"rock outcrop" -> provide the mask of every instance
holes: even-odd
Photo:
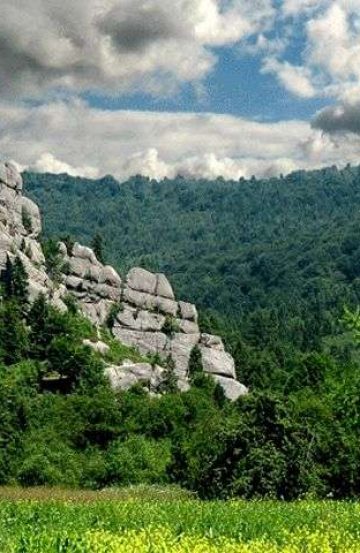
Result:
[[[146,387],[150,393],[156,393],[161,383],[164,370],[163,368],[157,365],[154,366],[149,363],[133,363],[130,361],[126,361],[120,366],[110,366],[106,368],[105,373],[114,389],[120,389],[127,390],[139,383]]]
[[[63,300],[68,293],[75,297],[86,316],[96,325],[104,325],[111,315],[113,323],[113,336],[124,344],[138,349],[141,354],[156,354],[162,359],[172,358],[180,390],[186,390],[189,386],[188,371],[191,352],[195,345],[200,349],[204,371],[215,379],[222,387],[227,397],[232,400],[247,393],[247,388],[236,380],[234,359],[226,352],[220,337],[200,333],[197,310],[194,305],[176,299],[171,285],[164,274],[155,274],[138,267],[131,269],[123,281],[113,267],[101,264],[92,249],[76,243],[71,247],[59,242],[59,252],[62,258],[62,282],[53,282],[47,273],[45,259],[38,238],[41,231],[41,218],[37,205],[22,195],[22,178],[11,163],[0,165],[0,271],[5,271],[8,261],[17,256],[21,259],[28,275],[30,300],[42,293],[59,309],[67,309]],[[161,381],[163,370],[160,366],[144,363],[136,364],[129,362],[119,367],[110,366],[105,370],[113,388],[127,389],[138,382],[147,383],[150,393]],[[106,348],[100,343],[87,345],[99,352],[106,353]]]

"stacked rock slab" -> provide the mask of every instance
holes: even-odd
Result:
[[[141,268],[132,268],[123,283],[112,267],[102,265],[96,258],[93,251],[76,243],[70,253],[61,245],[68,271],[64,279],[67,289],[77,298],[84,312],[96,325],[104,324],[112,309],[117,305],[113,334],[121,343],[135,348],[142,354],[157,354],[165,361],[170,355],[175,365],[175,371],[180,389],[185,390],[189,388],[188,371],[191,350],[197,345],[201,352],[204,371],[212,376],[223,388],[228,398],[235,399],[247,392],[246,388],[236,380],[234,360],[225,350],[223,343],[219,337],[201,333],[198,324],[198,315],[195,305],[176,300],[171,286],[165,275],[151,273]],[[107,373],[114,387],[128,388],[135,381],[158,381],[162,372],[157,366],[153,371],[150,364],[130,365],[125,367],[109,367]]]
[[[198,346],[201,352],[204,371],[211,376],[222,386],[227,397],[233,400],[247,393],[247,388],[236,380],[234,360],[225,350],[221,338],[199,332],[197,308],[192,304],[176,300],[173,290],[165,275],[151,273],[141,268],[131,268],[124,282],[112,267],[100,263],[92,249],[76,243],[70,248],[63,243],[59,243],[59,251],[63,259],[64,272],[61,284],[54,284],[47,274],[44,256],[38,238],[41,231],[41,218],[37,205],[22,195],[22,179],[12,163],[0,164],[0,272],[4,271],[9,259],[19,256],[28,274],[30,301],[34,300],[42,292],[57,308],[65,310],[64,296],[70,293],[76,298],[84,313],[97,326],[105,324],[110,314],[115,318],[112,334],[124,344],[137,348],[141,354],[156,354],[165,361],[169,356],[173,359],[180,389],[188,390],[188,371],[190,355],[194,346]],[[126,389],[138,382],[150,382],[149,391],[161,382],[163,370],[159,366],[146,363],[135,364],[128,362],[119,367],[108,367],[106,372],[113,387]]]
[[[0,273],[6,269],[8,260],[12,261],[17,256],[21,259],[28,275],[30,300],[34,300],[41,292],[55,305],[61,309],[65,309],[65,306],[61,300],[61,296],[66,292],[65,287],[55,287],[51,280],[46,273],[45,260],[38,238],[41,231],[41,219],[38,207],[34,202],[22,195],[23,183],[22,178],[13,164],[9,163],[0,164]]]

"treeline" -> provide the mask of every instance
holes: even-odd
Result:
[[[142,483],[175,483],[196,492],[203,498],[254,497],[273,497],[291,499],[308,496],[348,498],[360,495],[360,472],[359,427],[360,413],[360,367],[355,356],[360,333],[360,312],[346,311],[344,321],[337,323],[350,334],[345,334],[348,352],[332,343],[336,355],[322,346],[304,351],[280,339],[276,332],[276,321],[270,311],[264,318],[268,331],[254,319],[253,331],[246,335],[230,322],[228,327],[209,314],[201,319],[202,329],[222,327],[238,361],[238,369],[250,386],[250,394],[234,403],[229,402],[210,378],[201,374],[200,360],[195,349],[191,362],[192,388],[186,393],[171,391],[151,398],[139,385],[127,392],[113,393],[104,377],[104,359],[83,344],[83,338],[98,340],[98,333],[80,313],[72,298],[67,298],[68,312],[62,313],[51,307],[42,296],[32,305],[28,303],[26,274],[18,258],[5,270],[0,311],[0,483],[4,484],[81,486],[95,488]],[[117,363],[126,358],[141,360],[138,353],[118,344],[104,327],[99,332],[110,348],[107,361]],[[53,247],[45,248],[48,256]]]

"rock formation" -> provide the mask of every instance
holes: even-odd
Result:
[[[220,337],[200,333],[197,310],[194,305],[176,299],[172,288],[165,275],[152,273],[137,267],[130,270],[124,281],[112,267],[101,264],[91,249],[76,243],[72,246],[67,246],[63,243],[59,244],[63,270],[61,282],[53,282],[47,273],[44,256],[38,238],[41,231],[41,219],[38,207],[30,200],[22,195],[22,178],[11,163],[0,165],[0,271],[4,271],[8,261],[17,256],[21,259],[28,275],[30,301],[42,293],[59,309],[66,309],[63,299],[69,292],[76,298],[83,312],[97,326],[105,324],[110,315],[113,319],[113,335],[124,344],[136,348],[143,354],[156,354],[165,361],[170,355],[174,362],[178,384],[181,390],[188,390],[188,368],[191,351],[196,345],[200,349],[204,371],[211,376],[222,386],[227,397],[234,400],[247,392],[247,388],[236,380],[234,360],[226,351]],[[118,367],[108,367],[106,372],[113,387],[126,389],[138,382],[150,382],[157,384],[161,382],[162,368],[145,363],[134,364],[130,362]],[[95,349],[101,349],[99,343]]]

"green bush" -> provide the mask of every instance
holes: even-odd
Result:
[[[19,467],[17,471],[17,480],[23,485],[27,486],[50,485],[58,485],[77,486],[80,482],[82,471],[82,467],[79,455],[75,452],[63,442],[60,444],[56,435],[49,435],[41,430],[37,432],[31,432],[26,438],[23,444],[22,460],[19,463]]]
[[[107,461],[108,479],[109,483],[125,485],[144,483],[149,484],[166,482],[168,479],[167,470],[171,462],[171,445],[169,440],[160,440],[156,441],[142,436],[133,436],[124,441],[116,440],[110,447],[107,454]]]

